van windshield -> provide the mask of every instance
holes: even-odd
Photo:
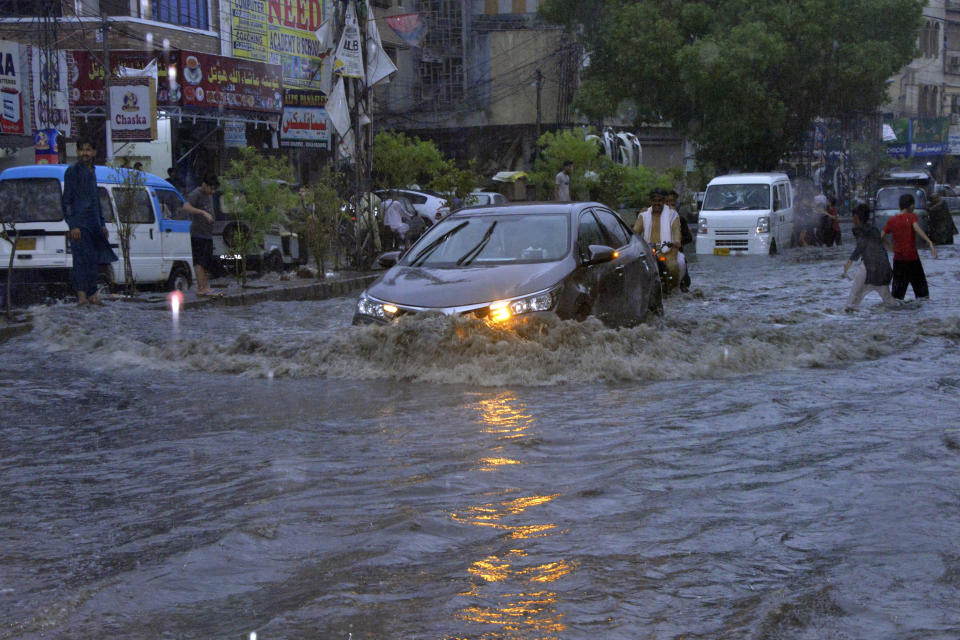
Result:
[[[706,210],[765,210],[771,208],[771,190],[769,184],[721,184],[719,185],[712,185],[707,188],[702,208]]]
[[[908,194],[914,195],[915,201],[915,209],[926,209],[926,200],[925,193],[921,190],[908,187],[891,187],[882,189],[877,193],[876,209],[881,210],[899,210],[899,200],[901,195]]]
[[[6,221],[17,223],[58,221],[63,219],[61,204],[61,188],[59,180],[55,178],[26,178],[16,179],[0,180],[0,217]]]

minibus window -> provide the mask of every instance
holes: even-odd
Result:
[[[26,178],[4,180],[0,181],[0,203],[4,203],[0,211],[4,219],[15,223],[59,221],[63,219],[60,181],[55,178]]]
[[[131,188],[127,187],[114,187],[114,197],[117,202],[120,217],[123,222],[136,224],[143,223],[151,224],[154,220],[154,216],[150,197],[147,191],[142,188],[135,188],[131,205],[129,196],[126,192]]]
[[[754,210],[769,209],[771,205],[771,189],[769,184],[720,184],[709,186],[706,192],[703,209],[708,210]]]
[[[103,187],[98,187],[98,193],[102,212],[105,222],[115,222],[115,216],[113,207],[107,189]]]

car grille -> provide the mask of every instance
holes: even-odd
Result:
[[[718,239],[714,242],[716,247],[737,248],[747,249],[749,241],[745,239]]]
[[[749,235],[750,231],[746,229],[718,229],[714,231],[714,236],[734,236]]]

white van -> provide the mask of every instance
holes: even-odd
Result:
[[[135,206],[130,210],[119,211],[115,190],[123,188],[121,175],[109,167],[97,166],[95,170],[101,205],[113,248],[119,259],[101,272],[102,283],[122,285],[125,281],[124,267],[115,223],[117,213],[134,224],[130,242],[131,264],[136,284],[165,286],[170,289],[187,290],[194,278],[188,216],[182,209],[183,198],[173,186],[155,175],[144,173],[144,185],[137,188]],[[14,221],[17,236],[13,280],[18,289],[46,287],[62,289],[71,282],[72,258],[67,238],[68,226],[63,218],[62,206],[63,178],[68,165],[34,165],[9,168],[0,173],[0,202],[4,208],[2,215]],[[10,243],[0,242],[0,280],[5,282],[10,253]]]
[[[793,222],[793,195],[789,178],[784,173],[729,174],[715,178],[708,183],[698,220],[698,232],[696,238],[696,253],[720,255],[741,254],[775,254],[779,248],[789,246]]]

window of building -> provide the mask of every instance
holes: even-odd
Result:
[[[209,20],[207,0],[153,0],[153,20],[186,27],[209,30]]]
[[[41,4],[33,0],[0,0],[0,17],[4,18],[11,17],[30,17],[42,15]],[[59,3],[49,3],[48,8],[49,15],[53,17],[61,17],[61,8]]]

